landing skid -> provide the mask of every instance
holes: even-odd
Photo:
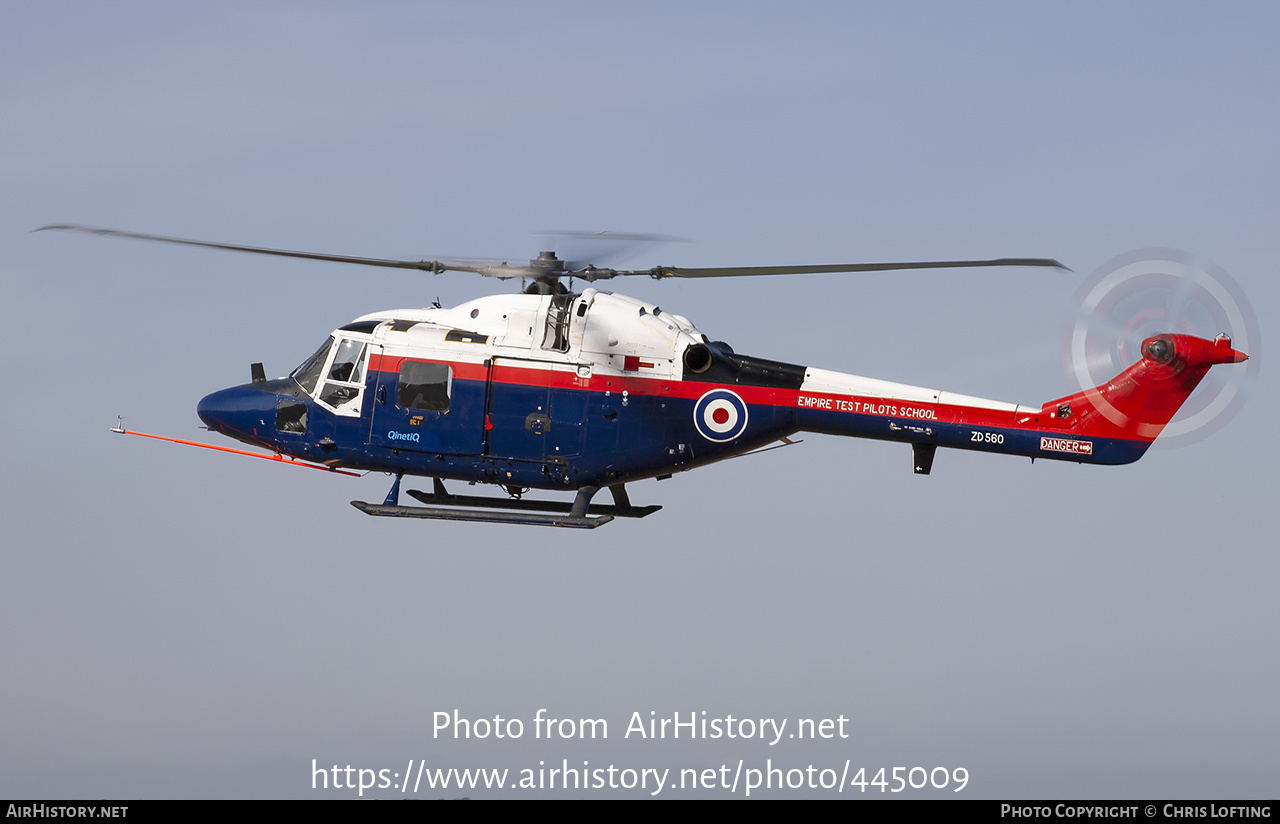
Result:
[[[639,507],[632,506],[623,484],[609,486],[614,504],[590,504],[590,499],[599,489],[590,486],[580,489],[573,503],[535,500],[501,499],[482,496],[463,496],[449,494],[440,478],[433,479],[433,494],[411,489],[407,493],[428,506],[422,507],[398,505],[400,476],[396,480],[383,505],[352,501],[352,505],[366,514],[377,516],[549,526],[566,528],[593,529],[619,517],[642,518],[662,508],[658,505]],[[516,511],[471,511],[477,509]]]

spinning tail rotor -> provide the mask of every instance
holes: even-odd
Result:
[[[1077,292],[1078,313],[1064,329],[1062,341],[1063,368],[1085,395],[1095,391],[1138,360],[1149,359],[1148,342],[1155,336],[1175,338],[1190,336],[1206,339],[1225,336],[1229,346],[1253,356],[1244,369],[1213,370],[1192,385],[1176,414],[1159,421],[1162,412],[1135,409],[1111,414],[1133,419],[1148,428],[1157,426],[1163,430],[1159,443],[1164,446],[1179,446],[1198,441],[1228,422],[1242,406],[1247,387],[1257,375],[1261,348],[1257,320],[1242,290],[1224,270],[1214,264],[1195,261],[1189,253],[1168,249],[1143,249],[1114,258],[1095,270]]]

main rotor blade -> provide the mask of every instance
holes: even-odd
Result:
[[[107,236],[113,236],[277,256],[392,268],[421,270],[436,273],[447,271],[465,271],[502,279],[526,276],[537,276],[528,266],[510,266],[505,263],[440,260],[422,260],[414,261],[372,258],[303,252],[196,240],[123,231],[78,225],[60,224],[41,227],[35,231],[52,230],[74,231]]]
[[[432,272],[463,271],[501,279],[524,278],[553,282],[561,277],[577,277],[588,282],[623,276],[645,275],[658,279],[669,277],[695,278],[862,272],[919,269],[1013,266],[1046,267],[1070,270],[1056,260],[1035,258],[1008,258],[974,261],[901,262],[748,267],[685,268],[660,266],[642,270],[619,270],[590,266],[580,269],[571,268],[558,261],[559,267],[513,266],[503,262],[447,260],[398,260],[314,253],[188,239],[69,224],[47,225],[35,231],[62,230],[285,257]]]
[[[618,274],[647,274],[655,278],[674,277],[688,278],[754,276],[858,272],[919,269],[1013,266],[1046,267],[1070,270],[1058,261],[1050,259],[1028,258],[1004,258],[990,260],[873,263],[783,266],[696,268],[667,267],[659,266],[650,270],[627,272]]]

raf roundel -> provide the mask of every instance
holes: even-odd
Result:
[[[748,420],[748,409],[741,397],[728,389],[714,389],[704,394],[696,403],[694,409],[694,421],[699,434],[708,440],[715,442],[728,442],[738,437],[745,431]]]

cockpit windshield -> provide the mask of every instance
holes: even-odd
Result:
[[[330,336],[326,342],[309,358],[291,373],[290,377],[296,381],[306,394],[311,395],[314,391],[322,371],[330,349],[334,342],[334,338]]]

